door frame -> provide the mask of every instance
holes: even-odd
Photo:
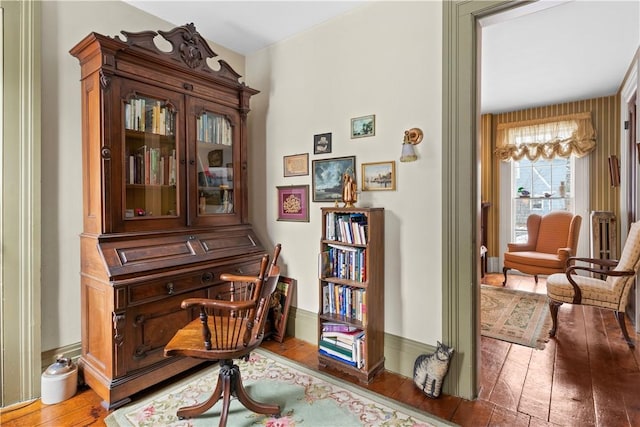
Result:
[[[41,352],[41,303],[40,299],[41,281],[41,223],[40,90],[41,70],[40,61],[41,7],[40,2],[2,0],[0,4],[1,21],[0,36],[2,43],[1,60],[3,68],[0,144],[0,197],[1,201],[0,220],[0,239],[3,243],[3,249],[0,253],[0,357],[0,407],[37,398],[40,394]]]
[[[634,143],[630,138],[629,131],[625,129],[625,122],[628,118],[629,103],[635,98],[636,112],[635,135],[636,140],[634,144],[640,144],[640,121],[637,116],[640,102],[640,49],[638,49],[625,78],[620,93],[620,133],[621,137],[620,146],[620,175],[627,178],[621,180],[620,187],[620,222],[619,227],[620,247],[624,246],[625,240],[631,223],[627,214],[631,209],[629,205],[629,196],[636,201],[636,206],[632,207],[633,211],[640,212],[640,177],[638,173],[640,169],[636,163],[635,190],[635,195],[629,195],[629,191],[634,191],[634,186],[629,185],[628,181],[632,172],[630,162],[634,160],[629,157],[627,143]],[[638,289],[639,282],[637,277],[632,296],[633,300],[631,304],[633,308],[628,314],[634,325],[636,332],[640,332],[640,293]]]
[[[476,399],[479,389],[480,348],[479,293],[480,264],[477,257],[480,252],[480,220],[481,212],[479,164],[480,157],[479,58],[480,36],[478,19],[530,2],[497,1],[443,1],[443,74],[442,207],[442,336],[443,342],[455,348],[457,357],[452,359],[444,386],[447,393],[470,399]]]

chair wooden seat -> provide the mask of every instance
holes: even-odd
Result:
[[[220,368],[217,385],[210,398],[204,402],[192,406],[178,409],[177,416],[182,419],[195,417],[210,409],[219,399],[223,401],[220,416],[219,427],[226,426],[230,402],[234,396],[248,409],[257,413],[279,416],[281,409],[278,405],[259,403],[252,399],[243,387],[239,366],[233,363],[234,359],[248,358],[252,350],[259,346],[263,339],[270,298],[275,290],[279,277],[279,268],[276,264],[281,248],[279,244],[275,248],[270,266],[268,254],[263,257],[258,277],[224,274],[220,276],[222,280],[228,282],[228,291],[221,293],[216,299],[192,298],[184,300],[181,305],[184,309],[197,305],[200,309],[200,316],[179,330],[165,347],[164,356],[181,356],[220,361]]]
[[[547,279],[547,292],[553,324],[550,334],[551,337],[555,336],[558,324],[558,309],[564,303],[594,306],[613,311],[624,337],[629,347],[633,348],[634,344],[627,331],[625,324],[625,311],[631,289],[633,285],[640,266],[640,221],[632,224],[619,261],[615,260],[573,257],[569,259],[565,273],[551,274]]]

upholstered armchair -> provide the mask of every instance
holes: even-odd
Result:
[[[571,258],[570,262],[575,263],[568,267],[565,273],[552,275],[547,278],[547,292],[553,324],[550,334],[551,338],[556,335],[557,328],[558,309],[564,303],[578,304],[592,306],[613,311],[624,337],[629,347],[634,348],[634,343],[630,338],[625,325],[625,311],[630,291],[633,286],[640,264],[640,221],[632,224],[619,260],[583,258]],[[582,272],[588,275],[578,275]]]
[[[526,274],[533,275],[537,284],[539,275],[546,275],[565,272],[568,258],[575,256],[577,247],[581,222],[581,216],[565,211],[555,211],[542,216],[532,213],[527,220],[528,239],[526,243],[508,243],[508,251],[504,253],[504,265],[503,269],[504,279],[503,286],[506,285],[508,269],[514,269]]]

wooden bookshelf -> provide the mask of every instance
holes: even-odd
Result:
[[[318,359],[321,367],[329,367],[356,377],[363,383],[367,383],[384,368],[384,208],[322,208],[322,234],[318,259],[319,279],[318,344]]]

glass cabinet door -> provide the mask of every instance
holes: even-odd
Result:
[[[240,162],[240,146],[238,130],[238,113],[233,110],[198,99],[191,99],[187,101],[192,104],[192,108],[188,107],[188,111],[193,111],[192,122],[194,148],[190,155],[190,164],[196,163],[190,178],[195,184],[195,200],[190,203],[190,217],[192,225],[212,225],[235,224],[240,222],[241,203],[242,199],[237,188],[241,179],[237,173]]]
[[[138,97],[125,104],[124,118],[125,124],[125,142],[126,164],[125,172],[126,188],[125,219],[132,219],[143,217],[177,216],[177,185],[178,169],[176,153],[176,134],[175,130],[176,116],[174,108],[160,100],[147,97]]]
[[[196,118],[197,140],[197,172],[198,194],[198,215],[229,214],[234,212],[233,183],[233,131],[229,119],[225,116],[206,111]]]

